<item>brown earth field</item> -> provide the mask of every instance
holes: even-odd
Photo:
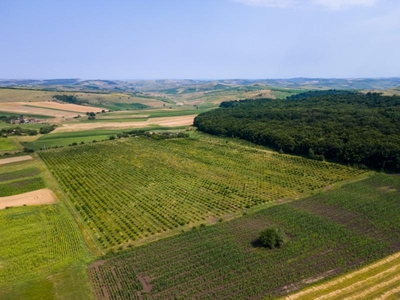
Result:
[[[24,156],[22,156],[7,158],[0,159],[0,165],[5,164],[17,162],[24,161],[32,159],[32,157],[28,155]]]
[[[4,209],[7,207],[15,207],[27,205],[37,205],[54,203],[56,201],[56,197],[50,189],[41,189],[34,191],[30,192],[12,196],[4,197],[0,197],[0,209]]]
[[[196,115],[190,115],[186,116],[166,117],[152,118],[147,120],[143,122],[119,122],[121,123],[113,122],[85,123],[64,124],[53,131],[54,133],[65,132],[73,132],[86,130],[107,129],[117,129],[138,128],[142,128],[154,126],[176,127],[181,126],[192,125],[194,119]]]

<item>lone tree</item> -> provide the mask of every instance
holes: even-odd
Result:
[[[281,247],[287,240],[286,234],[285,234],[281,228],[277,227],[270,227],[261,232],[259,236],[259,241],[262,246],[270,249],[277,248]]]

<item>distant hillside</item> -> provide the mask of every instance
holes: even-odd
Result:
[[[169,94],[175,94],[179,92],[189,93],[202,91],[225,90],[239,87],[280,88],[303,89],[334,89],[357,90],[381,90],[398,88],[400,85],[400,76],[393,78],[350,78],[346,79],[306,78],[278,79],[260,79],[256,80],[238,79],[216,80],[171,80],[169,79],[161,80],[91,80],[71,79],[27,80],[10,80],[6,79],[0,80],[0,87],[15,87],[37,89],[75,91],[122,92],[159,92]]]

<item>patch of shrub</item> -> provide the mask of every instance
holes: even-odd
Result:
[[[281,247],[287,240],[286,234],[285,234],[281,228],[277,227],[270,227],[261,232],[259,236],[259,242],[261,246],[272,249]]]
[[[47,134],[54,130],[57,126],[55,125],[49,125],[47,126],[41,127],[39,131],[41,135],[42,134]]]

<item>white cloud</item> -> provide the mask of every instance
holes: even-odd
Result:
[[[260,6],[280,8],[317,7],[325,9],[334,10],[339,10],[353,7],[362,6],[371,6],[381,0],[232,0],[232,1],[252,6]]]
[[[270,7],[285,8],[289,8],[294,7],[298,5],[298,1],[294,0],[232,0],[235,2],[241,3],[252,6],[263,6]]]
[[[312,0],[312,4],[320,6],[326,8],[334,10],[338,10],[356,6],[371,6],[379,1],[377,0]]]

